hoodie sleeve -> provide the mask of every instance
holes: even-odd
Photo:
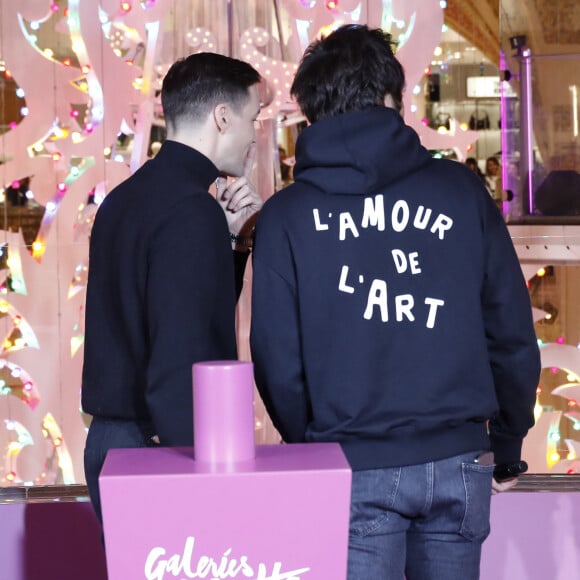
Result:
[[[541,366],[538,346],[533,324],[529,294],[514,247],[503,219],[490,197],[484,195],[485,233],[485,271],[482,294],[483,315],[491,368],[493,375],[496,395],[499,405],[499,414],[490,421],[489,430],[496,463],[519,462],[523,438],[534,423],[533,413]]]
[[[299,327],[299,316],[293,260],[290,244],[281,222],[274,212],[269,212],[266,203],[257,221],[253,259],[252,319],[250,338],[252,357],[254,364],[256,385],[274,425],[286,442],[303,442],[310,415],[310,403],[304,378]]]

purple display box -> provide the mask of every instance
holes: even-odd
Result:
[[[346,575],[351,472],[338,443],[256,446],[255,458],[230,464],[214,464],[194,459],[193,450],[188,448],[151,448],[110,450],[100,480],[108,574],[110,580],[230,579],[261,580],[344,580]]]
[[[346,578],[351,471],[339,445],[334,443],[260,446],[254,445],[253,368],[252,363],[240,361],[215,361],[193,364],[194,431],[195,449],[166,447],[110,450],[100,476],[100,485],[109,580],[229,579],[264,580],[342,580]]]

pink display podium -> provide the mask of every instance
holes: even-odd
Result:
[[[195,417],[204,415],[206,421],[198,421],[195,430],[197,452],[189,448],[156,448],[110,450],[100,478],[100,485],[109,580],[229,579],[266,580],[342,580],[346,578],[351,471],[339,445],[331,443],[254,446],[252,398],[247,399],[247,389],[253,387],[250,363],[208,363],[210,370],[194,366],[194,399]],[[220,400],[219,389],[224,391],[226,400]],[[252,435],[252,444],[248,444],[248,427]],[[207,386],[212,393],[201,394]]]

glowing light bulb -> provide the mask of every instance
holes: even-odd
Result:
[[[40,241],[34,241],[32,245],[32,249],[34,254],[38,254],[43,252],[44,250],[44,244]]]
[[[543,268],[538,269],[536,273],[537,278],[538,277],[541,277],[545,276],[546,273],[546,269],[542,267]]]
[[[56,152],[52,154],[52,157],[53,161],[57,161],[61,159],[62,156],[60,152]]]
[[[559,336],[561,337],[558,337],[556,342],[559,344],[564,344],[565,340],[563,336]]]

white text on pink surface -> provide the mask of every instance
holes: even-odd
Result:
[[[182,580],[196,579],[221,580],[236,578],[244,578],[250,580],[301,580],[302,576],[310,570],[310,566],[290,571],[282,572],[282,562],[275,562],[269,570],[266,564],[262,563],[250,565],[248,556],[242,555],[237,558],[233,557],[231,548],[226,549],[222,556],[216,559],[206,555],[194,555],[195,538],[190,536],[186,541],[182,554],[167,555],[167,550],[162,547],[153,547],[147,557],[144,570],[146,580],[163,580],[169,577],[178,578]]]

